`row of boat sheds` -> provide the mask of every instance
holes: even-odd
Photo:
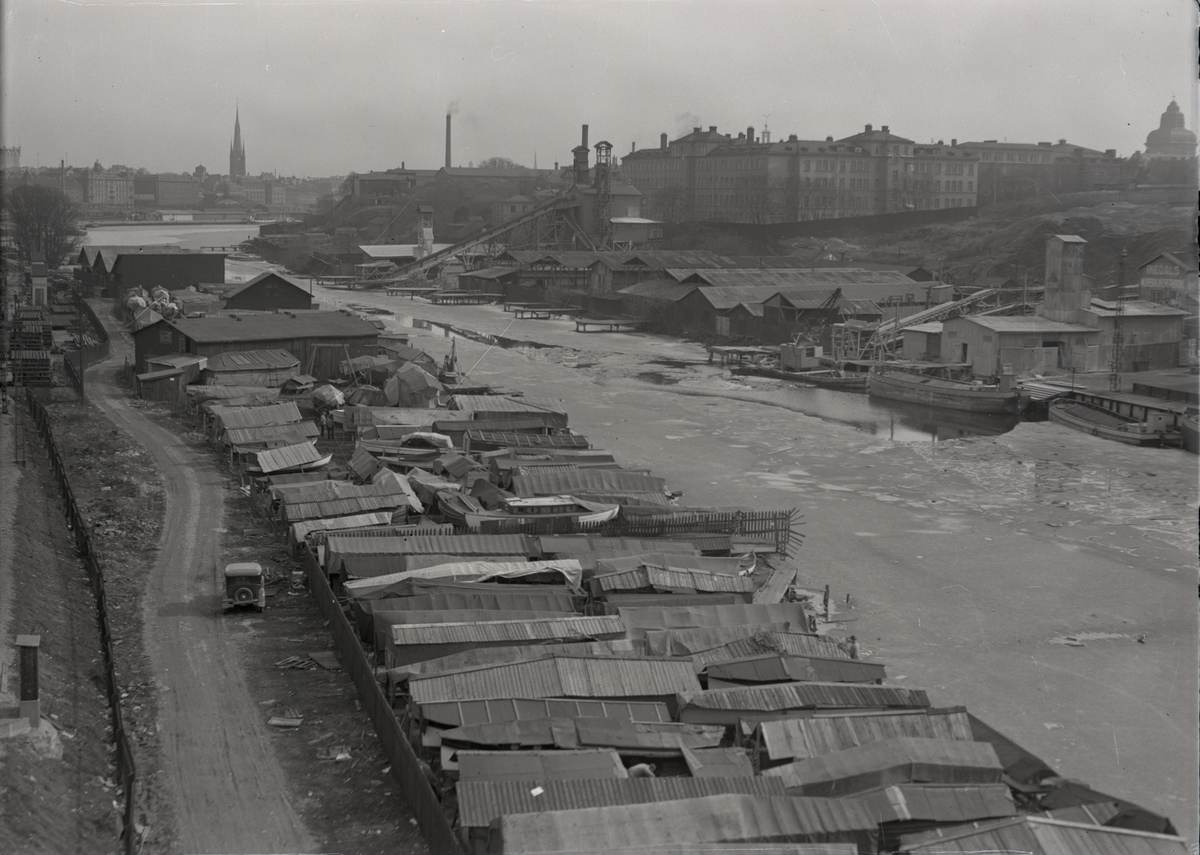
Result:
[[[816,568],[802,569],[794,511],[712,508],[681,496],[648,470],[629,468],[570,429],[568,414],[558,401],[513,395],[454,395],[443,408],[415,409],[344,406],[342,421],[354,444],[338,443],[338,463],[308,472],[291,444],[259,451],[243,477],[255,512],[302,556],[309,581],[335,596],[354,651],[417,759],[416,785],[427,785],[462,847],[475,853],[705,851],[753,844],[754,852],[872,853],[1001,850],[1049,853],[1185,853],[1169,819],[1064,776],[964,707],[935,707],[926,690],[889,683],[886,664],[859,657],[859,645],[837,634]],[[232,447],[267,438],[304,437],[317,454],[326,449],[296,400],[242,398],[197,400],[212,441]]]

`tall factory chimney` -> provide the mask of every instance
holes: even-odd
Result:
[[[448,170],[451,166],[451,115],[448,111],[446,118],[445,147],[445,166]]]
[[[573,166],[574,182],[576,186],[584,187],[589,184],[589,171],[588,125],[584,124],[582,128],[582,141],[580,146],[575,147],[572,151],[574,157]]]

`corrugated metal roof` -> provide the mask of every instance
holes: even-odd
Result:
[[[618,616],[581,616],[517,621],[486,621],[470,623],[448,623],[393,626],[391,640],[394,645],[422,645],[455,643],[530,642],[550,639],[617,637],[623,635],[624,628]]]
[[[621,289],[617,292],[623,296],[670,302],[677,302],[701,286],[694,284],[683,284],[672,278],[646,280]]]
[[[780,566],[772,569],[766,581],[753,595],[753,603],[777,603],[781,602],[788,588],[793,584],[797,572],[794,567]]]
[[[559,472],[542,472],[513,476],[513,492],[520,497],[546,496],[574,494],[578,491],[589,492],[622,492],[627,491],[665,494],[666,482],[661,478],[616,470],[587,469],[583,470],[567,470]]]
[[[853,800],[725,794],[671,801],[507,815],[491,822],[505,853],[560,852],[604,852],[625,847],[641,846],[650,851],[660,844],[687,842],[757,843],[787,841],[858,842],[862,852],[874,851],[875,828],[873,819]]]
[[[651,560],[648,556],[660,554],[672,554],[680,556],[678,563],[684,565],[692,562],[695,551],[691,544],[664,540],[648,540],[580,535],[552,536],[547,535],[537,537],[539,549],[545,554],[587,555],[591,553],[621,551]]]
[[[512,697],[607,697],[616,698],[660,696],[698,690],[699,684],[690,663],[685,660],[583,657],[552,655],[540,660],[478,667],[474,669],[433,675],[422,675],[410,678],[409,691],[414,702],[420,704],[456,699],[465,700]]]
[[[307,466],[321,460],[324,456],[310,440],[306,442],[255,452],[256,462],[263,473],[267,474],[281,470]]]
[[[640,250],[624,261],[625,266],[645,266],[657,269],[670,268],[683,268],[702,269],[735,267],[736,263],[730,258],[704,250]]]
[[[1062,323],[1038,316],[1007,317],[999,316],[982,316],[976,315],[953,319],[943,323],[942,327],[955,321],[966,321],[999,332],[1025,333],[1052,332],[1098,333],[1098,330],[1080,324]]]
[[[407,499],[402,496],[365,496],[335,499],[318,502],[289,503],[284,510],[284,516],[287,522],[294,523],[313,519],[361,514],[384,509],[395,509],[407,505]]]
[[[715,287],[773,287],[779,290],[797,286],[823,287],[830,291],[841,286],[846,292],[846,286],[869,284],[902,285],[912,292],[924,286],[898,271],[880,271],[855,268],[819,269],[769,268],[710,269],[697,270],[689,269],[686,264],[671,269],[672,275],[694,279]]]
[[[531,781],[463,781],[457,788],[461,825],[468,828],[486,826],[491,820],[505,815],[660,802],[725,793],[784,796],[784,791],[777,780],[751,777],[738,778],[718,777],[699,778],[677,777],[649,778],[620,778]],[[536,797],[532,791],[536,785],[543,789]]]
[[[566,559],[546,561],[491,561],[482,559],[473,561],[448,561],[416,567],[387,576],[346,583],[347,591],[364,591],[416,578],[437,579],[468,579],[477,581],[495,578],[518,578],[543,574],[561,574],[569,586],[577,588],[581,580],[582,570],[580,563],[573,559]],[[431,560],[437,556],[427,556]]]
[[[786,622],[763,624],[735,624],[724,626],[658,630],[647,630],[644,635],[648,648],[654,655],[687,656],[714,649],[744,639],[751,639],[758,633],[774,629],[786,629]]]
[[[295,402],[288,401],[257,407],[246,407],[212,406],[211,411],[214,417],[218,419],[222,429],[235,429],[297,423],[304,421]]]
[[[533,397],[512,397],[497,395],[465,395],[459,394],[451,397],[447,405],[450,411],[493,413],[512,412],[516,413],[537,412],[546,412],[566,416],[563,401],[551,398]]]
[[[754,581],[749,577],[713,574],[697,570],[643,566],[636,568],[596,576],[595,580],[602,590],[634,590],[647,587],[667,589],[693,590],[699,592],[748,593],[754,591]]]
[[[819,661],[837,663],[850,661],[848,654],[833,642],[823,637],[807,634],[772,631],[770,627],[765,627],[762,631],[721,646],[691,654],[698,671],[714,663],[722,663],[765,655],[775,655],[784,654],[810,661],[810,657],[816,657]],[[830,669],[823,668],[815,673],[823,675],[816,679],[822,682],[843,682],[840,675],[828,676]]]
[[[279,341],[302,338],[352,338],[375,339],[379,333],[378,329],[368,322],[355,316],[338,311],[320,312],[296,312],[226,315],[213,315],[202,318],[176,318],[158,322],[173,327],[192,341],[205,343],[264,341]]]
[[[302,542],[310,532],[323,531],[381,525],[385,525],[391,522],[391,512],[376,512],[329,519],[314,520],[293,524],[291,534],[293,542]]]
[[[843,658],[794,657],[771,652],[757,654],[743,658],[710,663],[707,667],[708,678],[744,683],[773,683],[793,681],[856,683],[870,683],[881,682],[885,676],[884,665]]]
[[[683,748],[682,752],[689,771],[694,778],[733,777],[754,777],[754,770],[746,749],[732,746],[700,749]]]
[[[480,666],[533,660],[552,654],[618,656],[645,656],[644,646],[627,639],[612,639],[614,640],[568,643],[533,644],[521,646],[473,649],[392,669],[392,673],[399,675],[430,675]]]
[[[265,349],[263,350],[222,352],[208,358],[207,370],[215,372],[228,371],[240,371],[266,369],[285,369],[299,366],[299,360],[288,351],[281,349]]]
[[[259,427],[229,429],[225,431],[224,442],[229,445],[238,446],[277,440],[285,440],[300,441],[317,438],[320,434],[319,428],[311,420],[297,423],[282,425],[270,425]]]
[[[282,389],[275,387],[225,386],[191,385],[186,388],[187,394],[198,403],[203,403],[210,400],[234,399],[253,395],[272,400],[278,399]]]
[[[792,627],[807,626],[807,612],[801,603],[781,603],[777,604],[751,604],[702,607],[694,606],[673,608],[669,607],[622,608],[619,613],[626,624],[630,637],[643,637],[648,630],[759,624],[786,622]]]
[[[773,761],[793,759],[802,760],[883,740],[905,736],[947,740],[974,741],[967,713],[963,711],[922,710],[905,713],[880,713],[849,715],[822,715],[807,719],[765,721],[760,724],[764,746],[768,758]]]
[[[1013,816],[1018,812],[1008,786],[1003,783],[971,785],[911,784],[893,785],[854,796],[880,823],[913,821],[962,822]]]
[[[388,608],[400,611],[422,612],[467,609],[507,610],[512,609],[552,613],[575,614],[572,596],[564,589],[541,591],[538,586],[505,586],[509,589],[503,591],[491,590],[470,591],[462,590],[446,590],[375,600],[376,603],[389,603]]]
[[[668,723],[672,721],[669,709],[664,703],[649,701],[624,701],[589,699],[521,699],[505,698],[474,701],[453,701],[425,705],[421,709],[422,717],[428,721],[447,727],[532,719],[563,718],[615,718],[629,721]]]
[[[853,684],[809,682],[739,688],[683,694],[679,698],[680,704],[697,709],[757,712],[775,712],[793,709],[820,708],[872,708],[876,707],[923,708],[930,706],[925,690],[893,687],[857,685]]]
[[[301,502],[323,501],[336,499],[381,496],[402,496],[404,492],[395,480],[388,479],[366,484],[358,485],[343,481],[325,479],[313,481],[293,483],[272,483],[269,489],[273,497],[277,498],[285,505]]]
[[[1187,843],[1178,837],[1030,816],[999,821],[976,828],[944,831],[941,838],[910,843],[904,837],[901,848],[903,852],[947,853],[978,852],[1032,852],[1041,855],[1153,855],[1183,855],[1189,851]]]
[[[1001,782],[1003,768],[992,746],[986,743],[907,737],[897,737],[813,757],[764,770],[762,775],[781,777],[790,793],[808,796],[843,796],[883,786],[908,782],[978,784]]]
[[[582,749],[578,750],[524,751],[480,751],[458,750],[459,782],[478,781],[532,781],[582,779],[608,779],[627,778],[627,772],[617,753],[610,749]]]
[[[529,555],[530,549],[525,536],[517,534],[495,535],[464,534],[443,536],[417,535],[404,537],[340,539],[331,537],[329,547],[331,553],[348,554],[416,554],[473,555]]]

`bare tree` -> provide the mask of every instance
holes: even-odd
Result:
[[[60,190],[36,185],[24,185],[12,189],[5,198],[5,206],[12,222],[13,234],[21,256],[27,260],[36,252],[43,252],[48,267],[56,268],[69,256],[75,254],[83,241],[78,228],[80,213],[74,204]]]
[[[477,167],[481,169],[525,169],[523,165],[519,164],[508,158],[502,157],[491,157],[480,162]]]

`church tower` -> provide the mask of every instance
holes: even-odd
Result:
[[[244,147],[241,135],[239,111],[235,110],[235,123],[233,141],[230,148],[229,161],[229,176],[234,177],[246,176],[246,164]]]

